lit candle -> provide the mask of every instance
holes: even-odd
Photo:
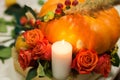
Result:
[[[70,69],[72,58],[72,45],[69,43],[65,41],[58,41],[54,43],[53,42],[52,49],[52,65],[53,77],[57,79],[58,80],[66,80],[67,76],[69,75]]]

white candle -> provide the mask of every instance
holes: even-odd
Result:
[[[59,41],[55,42],[52,46],[52,65],[53,77],[57,79],[58,80],[65,80],[69,74],[70,70],[71,63],[72,59],[72,45],[69,43],[65,41]]]

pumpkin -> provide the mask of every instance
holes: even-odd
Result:
[[[78,13],[74,14],[71,14],[63,16],[58,19],[54,19],[54,20],[48,22],[44,22],[42,23],[40,28],[44,34],[51,43],[53,43],[59,40],[65,40],[69,42],[73,45],[74,52],[82,48],[85,48],[95,50],[99,53],[98,54],[104,53],[105,51],[109,50],[114,47],[115,43],[116,43],[120,36],[120,18],[118,13],[113,7],[108,9],[99,11],[94,13],[94,17],[87,15],[82,15]],[[48,2],[44,5],[43,6],[40,12],[39,16],[43,16],[45,14],[49,11],[51,10],[55,10],[56,8],[57,3],[60,2],[62,3],[66,0],[59,0],[51,1],[53,0],[48,0]]]

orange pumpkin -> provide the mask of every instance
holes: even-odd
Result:
[[[63,39],[69,42],[73,45],[74,51],[78,50],[82,48],[92,49],[97,51],[99,54],[103,53],[108,50],[112,48],[115,44],[119,38],[120,36],[120,18],[118,12],[113,8],[111,8],[106,10],[97,12],[93,15],[96,17],[86,16],[88,15],[82,15],[78,13],[69,15],[62,16],[61,18],[57,19],[55,19],[46,23],[41,24],[41,28],[40,28],[51,43],[52,43],[59,40],[63,40]],[[50,10],[52,10],[48,7],[50,6],[54,8],[53,10],[57,9],[55,7],[57,4],[57,2],[62,2],[66,0],[58,0],[51,2],[53,1],[48,0],[48,1],[42,8],[40,14],[40,16],[44,16],[42,15],[45,14]]]

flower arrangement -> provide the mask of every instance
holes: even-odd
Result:
[[[50,42],[44,33],[39,27],[41,26],[42,22],[48,22],[56,18],[60,18],[60,17],[65,15],[64,11],[63,10],[63,5],[60,3],[59,3],[56,8],[55,13],[53,12],[48,12],[45,16],[41,17],[38,17],[36,20],[34,17],[32,18],[31,19],[29,15],[25,15],[28,17],[22,17],[20,21],[21,25],[25,25],[28,24],[32,26],[32,28],[31,29],[24,32],[19,35],[16,41],[15,47],[18,54],[18,61],[23,70],[25,70],[29,67],[33,67],[32,68],[28,73],[27,79],[29,77],[30,77],[32,70],[35,75],[30,78],[34,78],[35,76],[39,77],[43,77],[47,76],[51,78],[52,77],[53,77],[52,73],[51,60],[52,49],[51,47],[53,43]],[[111,70],[111,65],[119,66],[119,58],[117,54],[118,47],[114,46],[114,47],[109,50],[108,50],[101,54],[97,54],[99,53],[95,50],[93,49],[82,48],[75,52],[74,51],[72,55],[71,72],[69,73],[73,74],[77,74],[75,75],[82,74],[89,74],[94,72],[95,73],[103,75],[104,77],[108,77],[109,74]],[[70,4],[71,4],[70,0],[66,0],[65,3],[67,11],[68,10],[70,9]],[[76,6],[78,3],[78,1],[76,0],[74,0],[72,3],[73,6]],[[31,12],[30,14],[32,14]]]

